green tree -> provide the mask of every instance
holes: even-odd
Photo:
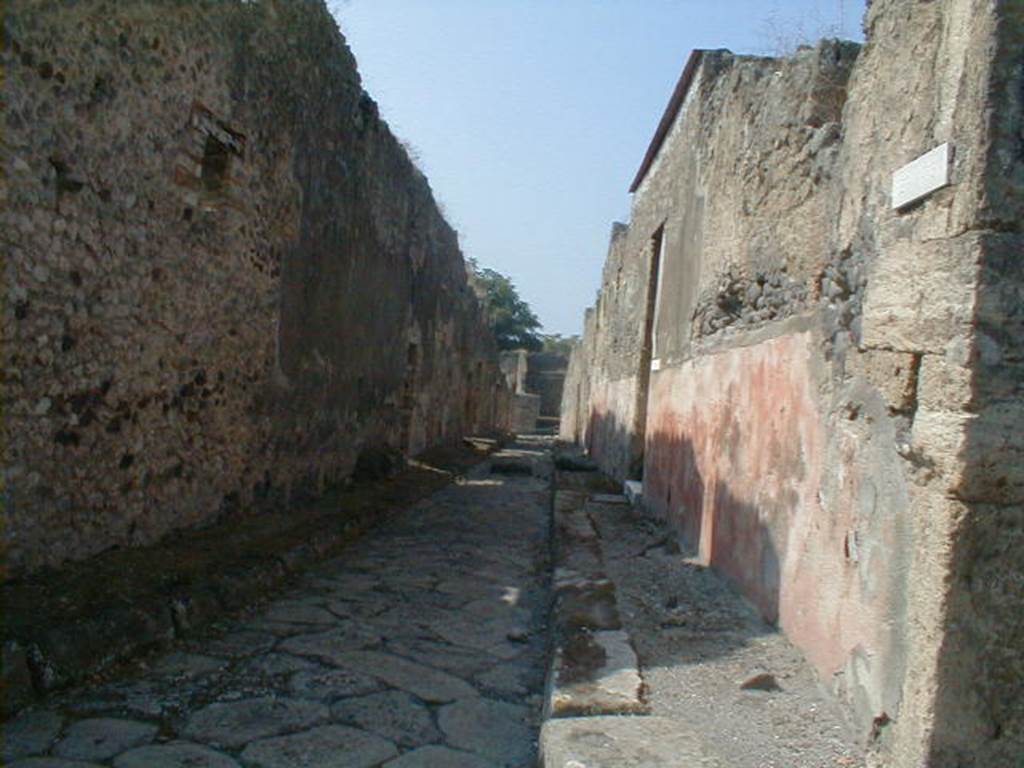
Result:
[[[544,344],[537,331],[542,325],[527,302],[519,296],[512,281],[506,276],[492,269],[480,268],[473,259],[469,259],[468,264],[472,272],[471,281],[483,305],[499,348],[503,350],[518,349],[522,348],[532,351],[540,350]]]
[[[564,337],[559,334],[555,333],[542,335],[543,351],[549,353],[561,355],[567,358],[571,353],[573,348],[580,338],[576,335]]]

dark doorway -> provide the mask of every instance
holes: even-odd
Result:
[[[629,479],[642,480],[644,460],[648,395],[652,364],[657,359],[657,348],[656,339],[660,273],[662,264],[664,244],[664,223],[650,237],[646,297],[644,317],[644,327],[637,386],[637,404],[632,432],[633,438],[633,445],[629,470]]]

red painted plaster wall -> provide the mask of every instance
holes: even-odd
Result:
[[[874,493],[862,468],[864,460],[855,438],[832,424],[820,410],[811,333],[796,333],[751,346],[732,349],[653,374],[648,412],[644,495],[653,512],[669,519],[704,561],[730,578],[768,620],[779,623],[825,677],[855,665],[858,657],[875,655],[891,643],[892,614],[899,609],[900,590],[889,589],[901,576],[891,572],[897,562],[874,556],[875,552],[899,550],[897,525],[863,526],[860,518],[865,497]]]

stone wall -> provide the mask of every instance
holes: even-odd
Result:
[[[528,355],[525,384],[527,391],[540,396],[540,417],[558,417],[560,412],[564,383],[568,361],[565,356],[555,353],[535,352]]]
[[[408,455],[467,433],[508,425],[510,401],[496,362],[496,353],[466,276],[455,233],[440,215],[427,183],[378,115],[375,103],[362,89],[353,58],[321,0],[156,2],[18,0],[5,6],[4,231],[6,253],[3,315],[5,539],[7,568],[13,575],[114,547],[151,542],[167,532],[251,508],[280,509],[350,475],[361,452],[383,449]]]
[[[733,582],[802,649],[828,686],[847,704],[877,765],[1002,765],[1024,752],[1024,623],[1017,609],[1024,599],[1022,339],[1024,285],[1019,228],[1024,177],[1020,147],[1023,16],[1008,4],[947,0],[927,4],[874,0],[866,17],[867,46],[825,43],[784,60],[740,57],[721,51],[694,53],[637,180],[630,225],[615,226],[598,302],[571,361],[563,405],[562,437],[582,441],[606,471],[619,478],[643,475],[645,504],[673,523],[688,547]],[[901,211],[891,210],[892,172],[944,141],[955,147],[952,185]]]

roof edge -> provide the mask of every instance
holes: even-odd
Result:
[[[637,190],[650,169],[666,138],[678,113],[684,102],[703,56],[708,51],[704,49],[693,49],[690,54],[666,108],[649,145],[642,162],[629,188],[629,192],[633,193]]]

